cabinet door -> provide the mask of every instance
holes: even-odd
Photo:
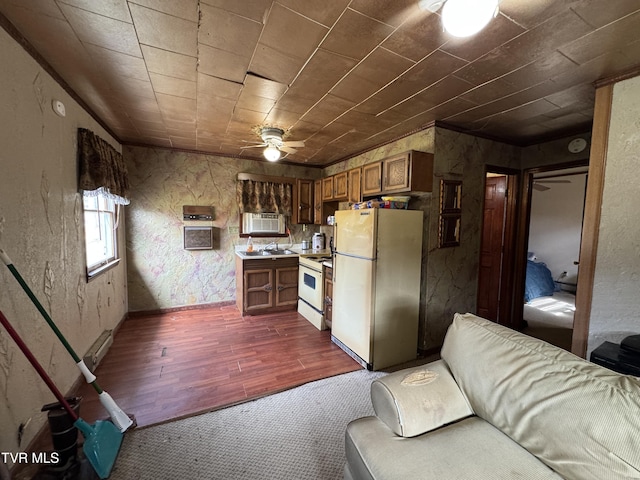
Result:
[[[323,203],[322,199],[323,187],[323,180],[316,180],[314,183],[314,224],[321,225],[323,221]]]
[[[382,162],[377,162],[362,167],[362,196],[374,195],[381,192]]]
[[[333,270],[330,268],[326,268],[324,277],[325,281],[324,286],[324,292],[325,296],[324,300],[324,304],[325,322],[331,327],[333,306],[332,304],[333,294]]]
[[[296,181],[297,203],[296,210],[294,213],[294,223],[301,224],[308,224],[313,223],[314,204],[313,203],[313,191],[314,189],[312,180],[298,179]]]
[[[274,306],[279,307],[277,306],[295,305],[298,300],[298,266],[293,267],[275,268],[275,274],[276,282],[275,302]]]
[[[328,201],[333,200],[334,184],[334,179],[332,175],[331,177],[327,177],[322,180],[323,184],[323,188],[322,201]]]
[[[356,168],[348,171],[348,201],[352,203],[357,203],[361,201],[361,168]]]
[[[269,308],[273,305],[273,269],[269,268],[264,269],[244,270],[244,290],[243,294],[244,302],[244,311],[247,312]]]
[[[333,196],[334,200],[347,200],[348,196],[348,172],[342,172],[334,175],[334,194]]]
[[[394,158],[385,159],[383,162],[383,185],[382,190],[385,192],[393,192],[408,191],[410,188],[410,177],[409,173],[410,165],[410,158],[408,154],[404,154]]]

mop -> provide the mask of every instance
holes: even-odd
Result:
[[[17,270],[9,257],[4,250],[0,247],[0,258],[6,265],[31,300],[73,359],[85,378],[86,382],[92,385],[94,389],[98,394],[100,402],[108,412],[112,421],[118,428],[120,432],[124,432],[133,424],[133,420],[118,406],[111,396],[100,387],[95,376],[86,365],[84,360],[80,359],[76,353],[67,341]]]
[[[108,478],[117,457],[123,438],[122,433],[109,421],[97,421],[94,425],[90,425],[78,416],[55,385],[1,311],[0,312],[0,322],[24,354],[68,414],[74,421],[74,425],[80,430],[84,438],[83,450],[87,459],[101,479]]]

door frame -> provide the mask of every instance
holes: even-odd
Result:
[[[524,299],[528,244],[531,210],[533,181],[536,174],[563,170],[571,168],[589,166],[589,157],[578,160],[535,167],[523,170],[522,181],[522,194],[521,199],[518,232],[515,250],[516,259],[515,263],[514,284],[514,299],[518,298]],[[514,302],[513,309],[514,329],[521,330],[523,326],[523,302]],[[583,213],[583,230],[584,224],[586,209]],[[579,284],[580,280],[580,273],[576,282]]]
[[[514,328],[513,316],[514,300],[513,290],[514,286],[514,273],[517,233],[518,204],[520,196],[521,170],[513,168],[493,165],[485,165],[484,184],[486,189],[486,182],[487,174],[492,173],[507,176],[505,215],[503,226],[503,250],[500,280],[501,289],[498,310],[498,323],[509,327]],[[484,228],[484,206],[485,199],[483,194],[482,210],[483,214],[482,228]],[[475,295],[478,296],[479,285]]]

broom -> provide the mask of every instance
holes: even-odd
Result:
[[[0,247],[0,258],[5,264],[51,328],[71,356],[85,378],[86,382],[92,385],[94,389],[98,394],[100,402],[108,412],[112,421],[118,428],[120,432],[124,432],[133,424],[133,420],[118,406],[111,396],[100,387],[95,376],[86,365],[84,361],[80,359],[34,294],[24,280],[13,264],[11,260],[4,250]]]
[[[0,322],[7,331],[68,414],[74,421],[74,425],[81,431],[84,438],[83,450],[87,459],[101,479],[108,478],[117,457],[122,441],[122,433],[109,421],[97,421],[95,425],[90,425],[78,416],[55,385],[0,310]]]

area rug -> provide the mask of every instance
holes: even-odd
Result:
[[[126,433],[122,447],[110,477],[111,480],[154,479],[262,480],[273,479],[306,479],[331,480],[343,478],[345,428],[350,421],[360,417],[374,414],[370,399],[370,383],[386,373],[359,370],[353,372],[309,383],[296,388],[220,410],[160,425],[132,430]]]

